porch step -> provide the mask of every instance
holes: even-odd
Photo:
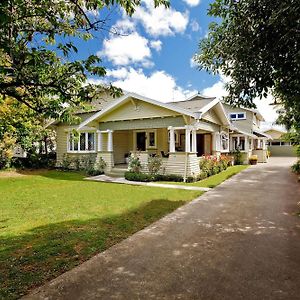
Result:
[[[124,177],[124,175],[127,170],[128,169],[122,168],[112,168],[112,170],[108,172],[104,173],[107,175],[113,177]]]

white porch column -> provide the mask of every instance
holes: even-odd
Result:
[[[102,134],[101,132],[98,132],[98,151],[103,151],[102,147],[103,143]]]
[[[197,152],[197,136],[195,128],[193,131],[192,129],[192,152],[195,153]]]
[[[170,153],[174,153],[175,151],[175,134],[174,129],[173,127],[169,127],[169,133],[170,137],[169,142],[169,151]]]
[[[190,141],[190,137],[191,129],[187,128],[185,130],[185,152],[189,153],[190,151],[191,153]]]
[[[249,151],[249,139],[246,135],[245,138],[245,151]]]
[[[112,152],[113,152],[113,132],[112,130],[108,130],[108,140],[107,151]]]

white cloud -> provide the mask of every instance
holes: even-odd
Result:
[[[143,0],[141,6],[137,7],[136,12],[132,15],[133,20],[138,21],[142,23],[147,33],[154,36],[164,36],[173,35],[176,33],[183,33],[186,29],[188,23],[189,17],[188,12],[183,13],[176,10],[172,8],[166,8],[162,6],[155,8],[153,0]]]
[[[140,35],[136,32],[131,33],[131,34],[123,36],[111,36],[110,40],[105,40],[103,44],[103,49],[96,54],[100,56],[104,56],[108,58],[113,64],[118,65],[127,65],[133,63],[144,63],[148,61],[151,56],[151,52],[148,44],[148,40]]]
[[[116,24],[112,26],[111,30],[113,33],[120,34],[128,34],[132,33],[137,30],[136,29],[135,25],[131,20],[127,18],[123,18],[116,22]]]
[[[201,28],[199,24],[196,20],[192,20],[190,24],[191,30],[194,32],[196,32],[200,31]]]
[[[201,0],[184,0],[185,3],[192,7],[194,7],[200,4]]]
[[[162,47],[162,42],[159,40],[153,40],[151,41],[150,42],[150,47],[156,50],[156,51],[160,51]]]
[[[126,77],[112,81],[113,84],[123,89],[124,90],[133,92],[164,102],[168,102],[173,101],[182,100],[196,92],[195,90],[185,89],[176,85],[175,79],[169,74],[164,71],[156,71],[150,74],[149,76],[145,75],[142,69],[136,70],[132,68],[128,68]]]
[[[277,112],[276,114],[276,109],[272,106],[270,104],[273,100],[271,95],[270,94],[267,98],[259,99],[258,98],[254,99],[254,103],[256,104],[257,108],[264,118],[267,123],[271,123],[275,122],[278,116]],[[211,86],[206,88],[202,91],[202,94],[206,96],[210,96],[220,98],[227,95],[228,93],[225,89],[225,83],[229,81],[229,77],[227,77],[223,75],[220,75],[221,79],[217,82]]]
[[[124,67],[121,68],[112,70],[106,70],[106,75],[109,77],[113,77],[119,79],[126,78],[128,73],[127,69]]]

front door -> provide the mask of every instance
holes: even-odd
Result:
[[[203,155],[205,153],[204,140],[204,136],[206,135],[202,134],[197,134],[197,155],[198,157]]]
[[[146,132],[137,132],[136,135],[136,146],[138,147],[136,147],[138,151],[146,151]]]
[[[212,143],[211,138],[211,134],[197,134],[197,155],[198,157],[204,155],[211,155],[211,145]]]

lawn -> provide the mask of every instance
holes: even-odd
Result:
[[[31,289],[38,286],[81,263],[89,258],[126,238],[191,200],[200,195],[201,192],[147,187],[130,186],[106,183],[84,181],[82,174],[56,171],[48,171],[30,175],[14,176],[11,172],[7,177],[3,171],[0,175],[0,299],[15,299],[27,293]]]
[[[174,184],[178,184],[192,186],[205,187],[212,188],[218,185],[227,179],[233,176],[249,167],[248,165],[235,165],[237,166],[232,166],[227,168],[226,170],[202,180],[195,182],[191,183],[175,182],[164,182],[162,183]]]

